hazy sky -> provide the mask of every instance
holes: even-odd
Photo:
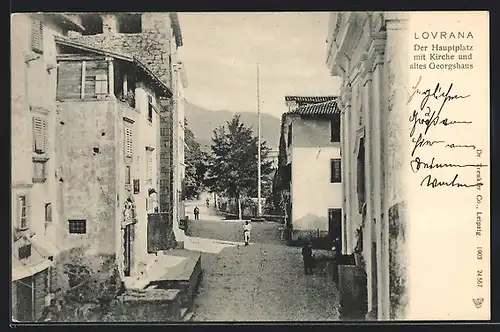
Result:
[[[211,110],[256,111],[256,63],[260,65],[260,90],[261,112],[280,116],[285,108],[284,95],[338,95],[339,80],[331,76],[326,66],[326,42],[329,13],[269,13],[179,13],[184,44],[180,49],[180,58],[185,63],[189,86],[185,92],[186,101]]]

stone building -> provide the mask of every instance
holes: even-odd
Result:
[[[384,12],[344,12],[332,13],[327,38],[328,48],[327,65],[332,75],[342,77],[339,106],[342,111],[341,122],[342,174],[345,197],[343,205],[343,238],[342,253],[346,255],[357,253],[362,255],[367,278],[367,310],[371,316],[383,320],[404,318],[407,301],[407,284],[406,239],[407,219],[405,215],[405,193],[402,189],[404,181],[401,171],[403,154],[402,137],[407,134],[402,130],[405,104],[404,97],[407,71],[406,56],[405,19],[399,14]]]
[[[179,141],[178,112],[182,90],[174,88],[179,75],[174,75],[175,54],[182,41],[177,15],[172,13],[110,14],[88,14],[14,15],[12,24],[13,44],[12,118],[13,138],[12,203],[13,213],[13,281],[13,316],[19,320],[31,320],[39,317],[45,293],[64,294],[75,288],[88,288],[90,296],[99,297],[116,286],[117,280],[142,273],[152,252],[176,247],[182,240],[183,232],[179,227],[180,204],[182,169],[181,154],[174,153]],[[160,218],[167,227],[160,232],[150,220],[151,216]],[[163,247],[153,250],[150,244],[160,235]]]
[[[283,114],[282,119],[278,168],[277,172],[279,179],[275,186],[275,190],[281,191],[284,202],[284,207],[287,223],[291,230],[291,239],[301,238],[328,237],[331,241],[340,235],[341,210],[343,193],[340,163],[340,116],[336,97],[326,96],[305,97],[301,96],[286,96],[285,100],[289,110]]]
[[[58,190],[59,183],[55,175],[57,166],[56,131],[57,122],[56,87],[57,70],[55,36],[64,36],[71,30],[82,31],[83,27],[78,22],[64,14],[13,14],[11,18],[11,130],[11,144],[12,167],[11,171],[12,271],[12,318],[21,321],[30,321],[39,319],[50,293],[55,292],[56,286],[51,281],[58,273],[53,266],[53,261],[59,252],[56,238],[57,226],[61,223],[57,208],[60,197]]]

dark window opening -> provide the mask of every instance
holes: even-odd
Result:
[[[153,101],[153,97],[149,95],[148,98],[148,121],[151,122],[152,122],[153,115],[154,109]]]
[[[86,234],[86,220],[69,220],[69,233],[72,234]]]
[[[51,203],[46,203],[45,206],[45,219],[46,223],[51,222],[52,220],[52,210]]]
[[[18,258],[21,259],[26,259],[30,257],[31,255],[31,244],[27,244],[27,245],[20,246],[18,249]]]
[[[118,32],[121,33],[141,33],[142,31],[142,21],[141,14],[121,14],[117,16],[118,24]]]
[[[331,121],[331,142],[340,142],[340,115],[337,114],[336,116],[335,114]]]
[[[358,197],[359,211],[362,212],[362,208],[365,201],[365,157],[364,138],[361,138],[359,144],[359,150],[357,158],[357,191]]]
[[[292,142],[292,124],[289,124],[288,126],[288,130],[287,145],[290,146]]]
[[[82,24],[85,29],[85,31],[81,34],[86,35],[91,35],[102,34],[103,32],[103,23],[102,19],[100,15],[90,14],[85,14],[87,15],[82,15]]]
[[[341,181],[341,159],[332,159],[331,162],[331,183],[340,183]]]

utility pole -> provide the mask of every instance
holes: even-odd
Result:
[[[257,62],[257,105],[258,121],[257,125],[258,129],[258,179],[257,183],[258,199],[258,208],[257,213],[259,218],[260,218],[262,214],[261,197],[261,132],[260,105],[259,82],[259,65]]]

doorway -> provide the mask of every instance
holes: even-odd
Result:
[[[339,248],[342,248],[342,209],[340,208],[331,208],[329,209],[328,210],[328,232],[330,240],[330,241],[334,241],[337,238],[339,238],[340,244]]]
[[[132,250],[131,251],[132,243],[132,231],[133,224],[128,224],[130,225],[125,226],[124,233],[124,275],[126,276],[130,276],[131,272],[131,268]]]
[[[16,282],[17,292],[17,319],[22,322],[26,322],[33,321],[34,306],[33,281],[33,277],[31,276],[22,279]]]

